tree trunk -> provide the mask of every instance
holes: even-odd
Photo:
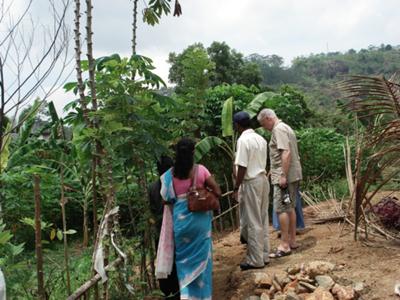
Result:
[[[88,247],[89,240],[88,229],[88,200],[85,194],[84,198],[83,207],[83,247],[86,248]]]
[[[110,162],[108,163],[107,174],[108,184],[107,199],[105,207],[105,212],[108,213],[112,208],[115,204],[115,193],[113,179],[112,163]],[[104,244],[104,265],[108,265],[109,261],[109,243]],[[106,281],[103,285],[104,290],[103,291],[103,298],[104,300],[108,300],[109,298],[108,285],[108,281]],[[111,217],[106,224],[107,228],[107,232],[110,234],[111,233],[113,224],[112,219]]]
[[[92,26],[92,10],[93,8],[91,0],[86,0],[86,13],[87,17],[86,28],[87,54],[88,61],[89,67],[89,83],[91,94],[92,111],[96,112],[98,108],[96,87],[95,76],[95,61],[93,57]],[[94,237],[98,236],[97,235],[97,222],[98,224],[97,215],[97,184],[98,170],[101,165],[100,156],[102,152],[102,146],[100,141],[96,139],[94,142],[95,144],[95,153],[92,159],[92,169],[93,199],[93,211],[94,233]],[[97,117],[93,117],[92,126],[98,130],[99,126]]]
[[[132,32],[132,55],[135,55],[136,53],[136,46],[137,28],[137,10],[138,0],[133,0],[133,15]],[[135,74],[131,75],[134,76],[134,75]]]
[[[97,97],[95,79],[95,62],[93,57],[92,26],[92,10],[93,8],[91,0],[86,0],[86,33],[87,51],[87,55],[89,67],[89,84],[91,95],[92,111],[96,112],[98,108],[97,101]],[[95,145],[95,153],[92,158],[92,172],[93,206],[93,214],[95,246],[96,248],[97,239],[98,235],[97,222],[97,184],[98,170],[100,167],[100,160],[99,155],[102,154],[100,141],[96,140],[94,141]],[[98,127],[97,117],[94,117],[92,123],[92,127],[97,129]],[[94,289],[94,295],[95,299],[98,299],[99,293],[97,284]]]
[[[98,229],[97,208],[97,201],[98,203],[97,196],[97,192],[98,194],[97,187],[97,158],[96,154],[92,154],[92,197],[93,217],[93,238],[96,239]]]
[[[74,9],[75,17],[74,39],[75,41],[75,57],[76,65],[77,85],[79,96],[79,102],[82,108],[83,114],[84,119],[87,125],[89,125],[88,111],[84,91],[84,85],[82,77],[81,58],[81,52],[82,54],[80,36],[81,36],[80,29],[80,16],[81,18],[80,9],[80,0],[75,0],[75,11]]]
[[[43,259],[42,249],[41,228],[41,208],[40,183],[40,179],[38,175],[34,175],[34,188],[35,210],[35,243],[37,263],[37,269],[38,291],[38,298],[41,300],[46,300],[46,294],[44,284]]]
[[[70,295],[71,293],[70,275],[69,268],[69,259],[67,234],[66,233],[67,229],[65,208],[66,200],[64,196],[64,171],[62,166],[61,169],[61,201],[60,201],[62,212],[63,231],[64,251],[64,262],[66,274],[67,288],[67,294]]]
[[[75,0],[75,27],[74,31],[75,49],[76,70],[77,78],[77,86],[79,94],[79,102],[81,106],[83,113],[83,117],[85,122],[87,126],[92,126],[88,116],[88,110],[84,92],[84,85],[82,77],[81,58],[82,53],[80,35],[81,37],[80,28],[80,20],[81,16],[80,9],[80,0]],[[87,248],[89,239],[88,236],[87,211],[88,209],[87,200],[85,197],[83,207],[83,247]],[[97,230],[97,215],[96,202],[97,195],[96,186],[94,180],[93,187],[93,225],[94,237],[96,236]],[[96,160],[94,155],[92,161],[92,174],[95,174],[96,170]],[[96,177],[92,175],[95,181]]]
[[[128,173],[126,166],[124,164],[124,178],[126,190],[127,196],[127,201],[128,209],[130,220],[130,224],[132,225],[133,229],[134,230],[136,226],[133,222],[134,220],[134,216],[133,209],[131,201],[131,193],[129,187],[128,180],[127,176],[128,177],[127,173]]]

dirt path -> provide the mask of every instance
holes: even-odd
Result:
[[[371,238],[368,242],[364,241],[355,242],[353,238],[353,232],[349,226],[341,231],[341,227],[337,222],[328,224],[308,226],[309,230],[303,234],[298,236],[298,240],[301,245],[299,249],[295,250],[292,255],[283,258],[272,260],[270,264],[263,269],[257,271],[272,274],[282,272],[289,266],[299,263],[305,263],[316,260],[325,260],[343,266],[340,270],[335,271],[335,275],[353,282],[363,282],[366,286],[362,299],[367,300],[400,299],[394,293],[394,286],[396,282],[400,282],[400,245],[389,241]],[[246,249],[239,241],[239,233],[236,231],[215,239],[214,244],[214,272],[213,276],[214,286],[213,300],[236,299],[244,299],[253,294],[254,288],[251,278],[254,271],[241,271],[238,265],[244,257]],[[277,234],[272,232],[272,227],[270,233],[271,248],[276,247],[278,242]]]

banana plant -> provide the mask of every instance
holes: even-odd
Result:
[[[199,161],[214,148],[218,147],[223,150],[232,161],[234,160],[235,152],[235,148],[237,136],[233,129],[233,118],[234,106],[233,97],[230,97],[224,102],[221,115],[222,138],[214,136],[206,137],[196,144],[195,153],[195,160]],[[251,118],[254,118],[261,109],[264,108],[267,101],[281,97],[279,94],[272,92],[264,92],[255,96],[253,100],[248,104],[244,111],[248,112]],[[226,137],[231,137],[230,143],[226,141]]]

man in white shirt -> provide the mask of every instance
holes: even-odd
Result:
[[[268,212],[269,198],[269,183],[266,176],[266,166],[268,150],[266,140],[254,131],[250,126],[250,117],[248,113],[244,112],[239,112],[234,115],[233,119],[236,129],[240,134],[237,145],[235,161],[236,173],[236,181],[234,191],[234,197],[240,202],[241,210],[241,214],[240,221],[244,237],[247,239],[247,252],[245,261],[239,266],[243,270],[262,268],[269,263]]]

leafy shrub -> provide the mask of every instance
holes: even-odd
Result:
[[[345,176],[345,162],[343,152],[343,145],[345,141],[345,137],[334,130],[330,128],[308,128],[297,131],[297,136],[299,145],[299,149],[303,171],[304,180],[321,177],[321,180],[331,179]]]

